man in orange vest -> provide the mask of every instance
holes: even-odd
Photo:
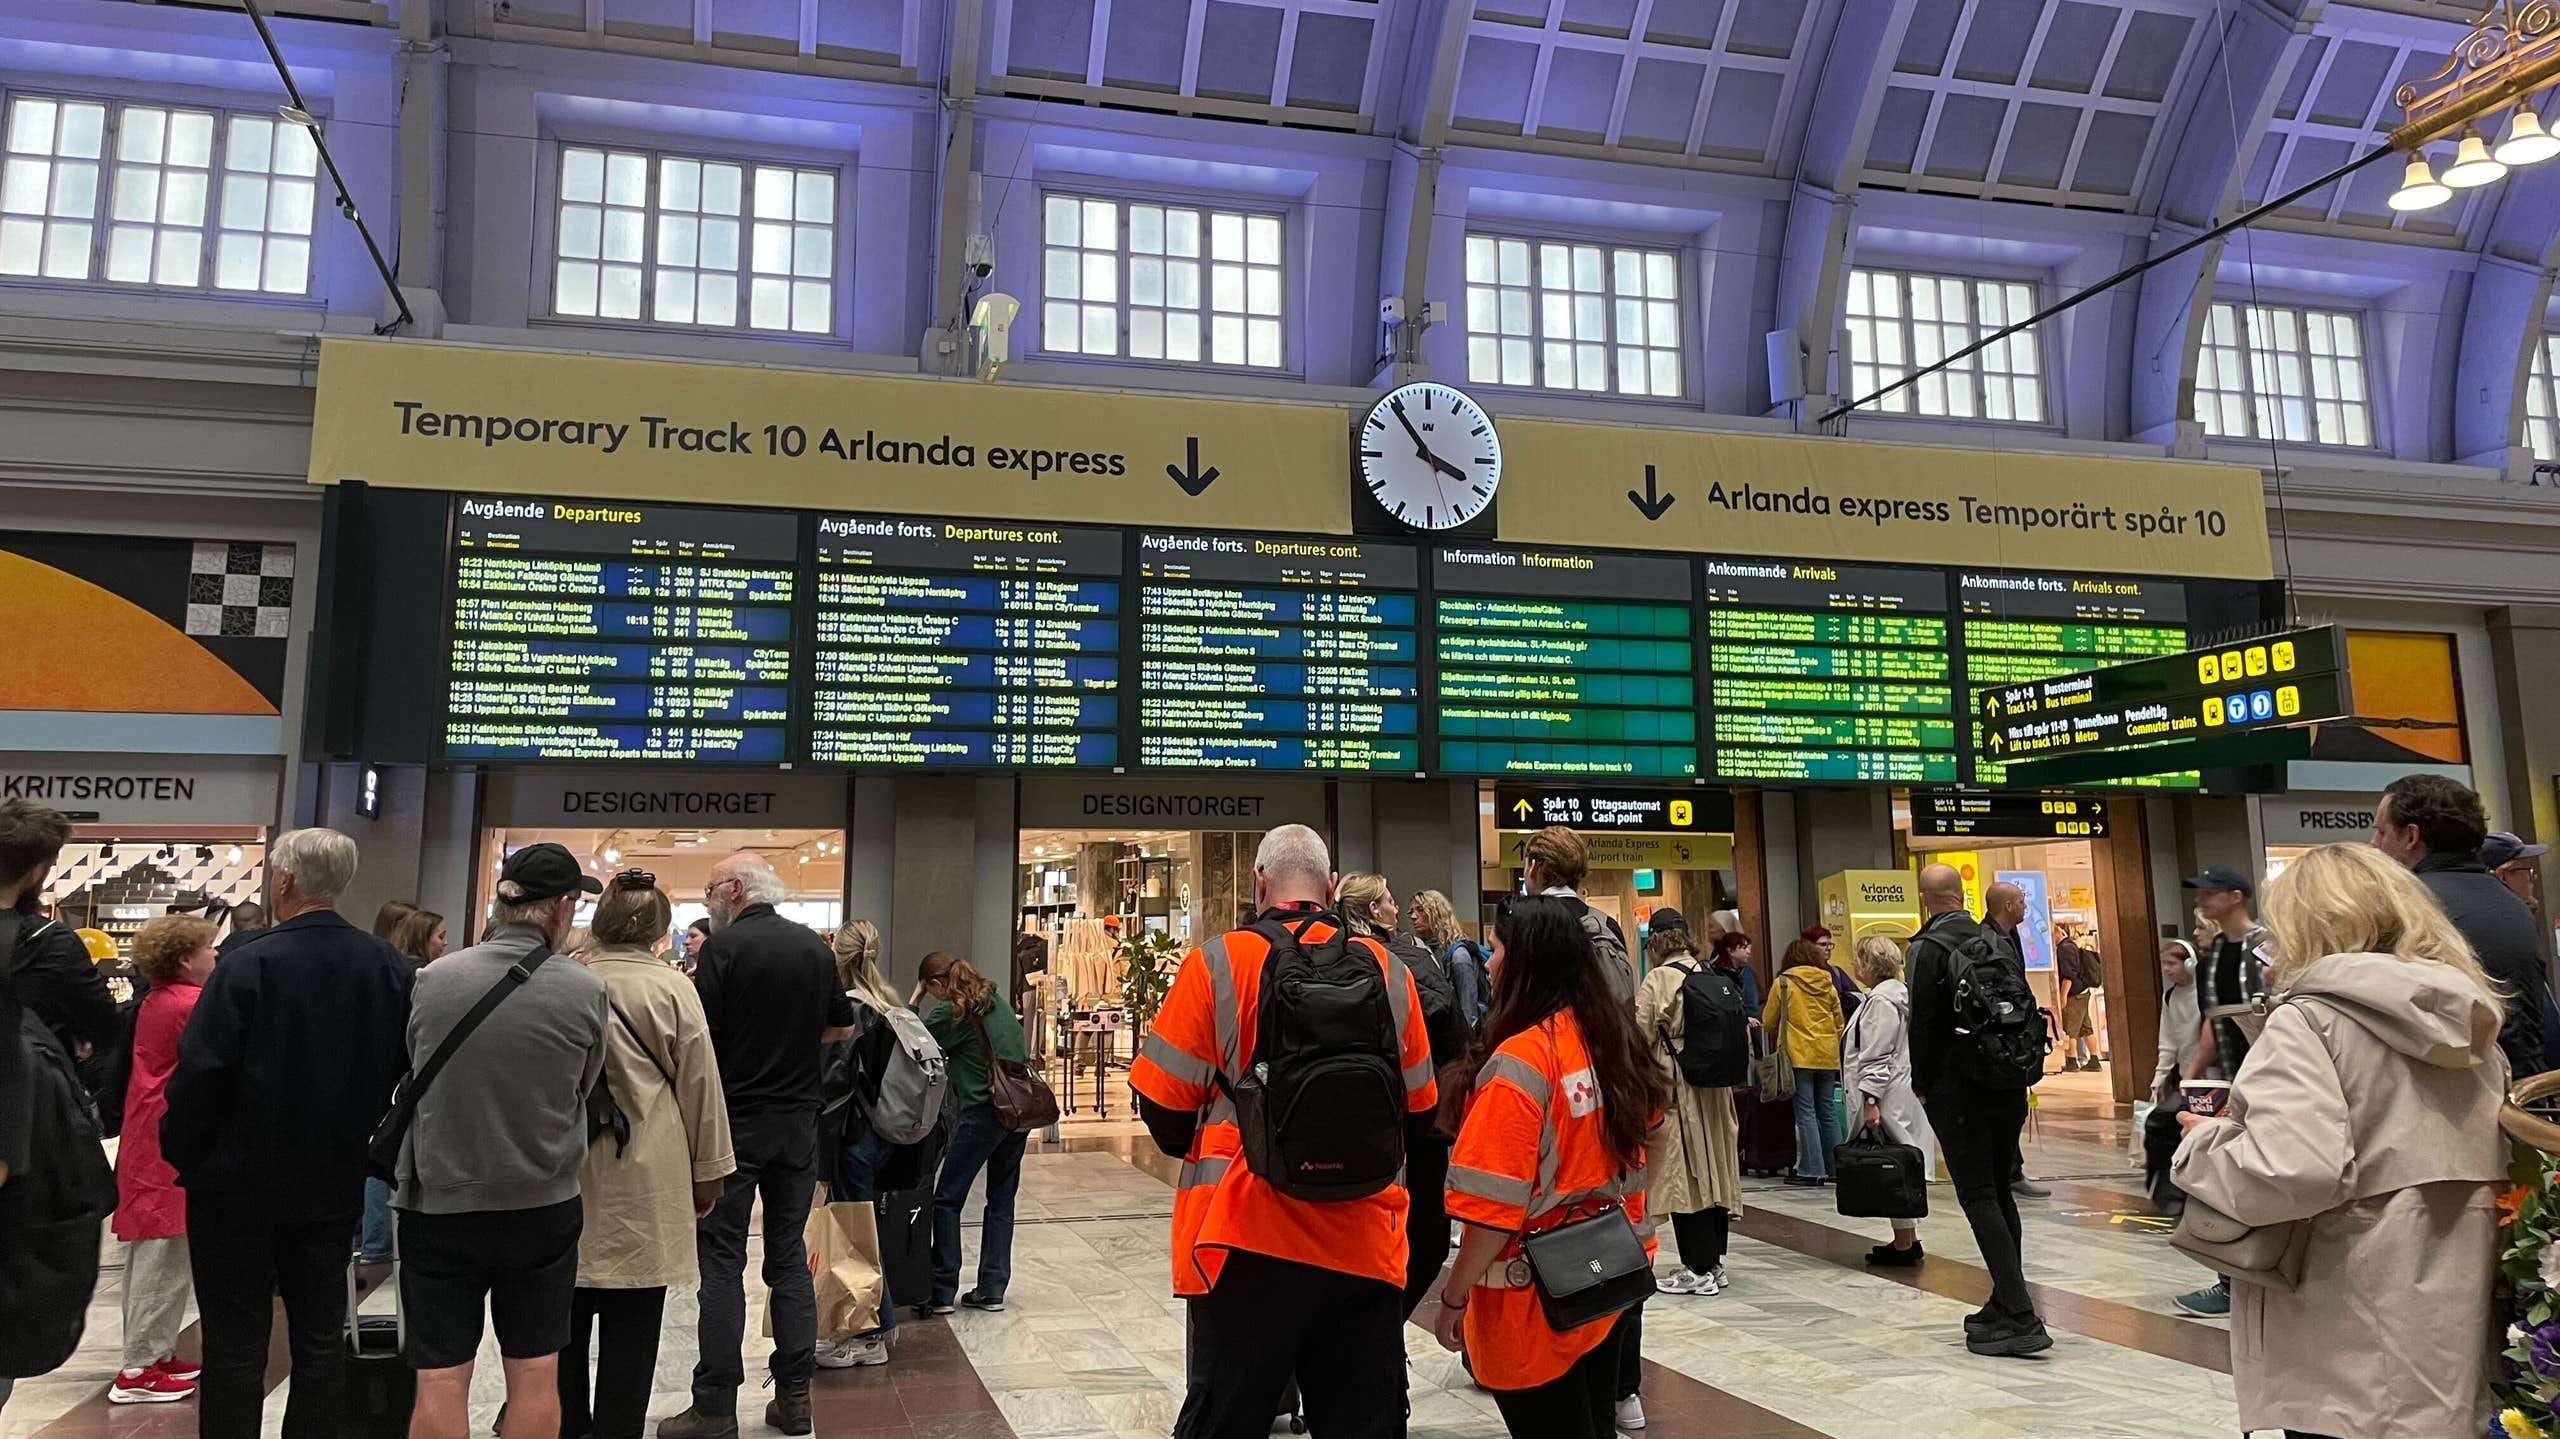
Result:
[[[1370,1194],[1325,1202],[1290,1197],[1247,1163],[1234,1093],[1253,1071],[1265,965],[1279,941],[1312,950],[1335,938],[1339,923],[1329,910],[1335,879],[1323,839],[1305,826],[1289,825],[1266,834],[1255,859],[1256,922],[1188,953],[1130,1073],[1142,1117],[1160,1150],[1184,1158],[1175,1200],[1172,1253],[1175,1292],[1191,1300],[1189,1389],[1175,1432],[1177,1439],[1263,1439],[1293,1374],[1302,1386],[1306,1417],[1317,1439],[1402,1439],[1405,1384],[1402,1304],[1408,1199],[1399,1179]],[[1437,1092],[1422,1011],[1410,975],[1374,940],[1347,940],[1375,960],[1384,975],[1405,1115],[1400,1133],[1342,1136],[1343,1142],[1376,1150],[1432,1123]]]

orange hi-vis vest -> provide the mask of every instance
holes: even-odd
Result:
[[[1271,944],[1263,934],[1245,929],[1218,936],[1186,956],[1129,1073],[1136,1092],[1167,1110],[1201,1112],[1201,1120],[1177,1180],[1172,1235],[1173,1291],[1182,1296],[1204,1296],[1215,1286],[1228,1250],[1242,1250],[1401,1286],[1405,1277],[1407,1193],[1397,1185],[1360,1200],[1315,1204],[1284,1197],[1248,1169],[1234,1103],[1218,1088],[1218,1076],[1239,1077],[1252,1063],[1260,984]],[[1426,1112],[1438,1102],[1429,1044],[1414,984],[1402,964],[1372,939],[1356,939],[1385,968],[1409,1112]],[[1335,933],[1330,923],[1308,926],[1300,943],[1313,948]],[[1297,923],[1306,915],[1274,915]]]
[[[1518,1236],[1539,1232],[1620,1204],[1644,1236],[1648,1256],[1657,1247],[1645,1211],[1647,1177],[1642,1160],[1634,1171],[1619,1171],[1606,1146],[1602,1094],[1580,1028],[1567,1010],[1505,1040],[1482,1068],[1451,1157],[1446,1205],[1451,1218],[1513,1235],[1467,1300],[1462,1333],[1474,1376],[1485,1388],[1503,1391],[1530,1389],[1557,1379],[1610,1335],[1615,1318],[1596,1320],[1560,1334],[1550,1327],[1528,1275]]]

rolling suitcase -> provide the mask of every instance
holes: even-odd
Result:
[[[881,1195],[874,1204],[886,1294],[884,1302],[913,1306],[925,1304],[931,1297],[932,1269],[933,1187],[928,1185]]]
[[[1792,1096],[1773,1101],[1763,1100],[1755,1082],[1730,1090],[1737,1111],[1739,1164],[1743,1174],[1774,1176],[1789,1172],[1797,1161],[1797,1140]],[[1762,1035],[1755,1030],[1755,1042],[1765,1049]]]
[[[395,1234],[393,1258],[388,1278],[367,1293],[388,1293],[391,1303],[390,1313],[359,1313],[360,1293],[354,1263],[347,1270],[347,1313],[343,1339],[346,1349],[346,1406],[344,1434],[350,1439],[406,1439],[415,1397],[415,1375],[405,1356],[405,1322],[399,1287],[400,1265]]]

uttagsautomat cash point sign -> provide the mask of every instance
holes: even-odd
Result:
[[[2343,634],[2331,625],[1999,688],[1985,693],[1981,708],[1989,757],[2002,760],[2133,748],[2212,737],[2247,730],[2291,727],[2339,717],[2351,710]]]
[[[1505,830],[1533,830],[1553,826],[1591,832],[1730,833],[1735,823],[1731,795],[1722,791],[1685,793],[1679,791],[1591,786],[1499,784],[1496,789],[1495,811],[1499,827]]]

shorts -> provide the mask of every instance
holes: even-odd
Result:
[[[2093,1035],[2092,1005],[2090,991],[2076,990],[2065,1003],[2061,1019],[2062,1032],[2066,1038],[2084,1038]]]
[[[470,1364],[480,1349],[484,1308],[491,1315],[502,1356],[513,1360],[558,1354],[568,1344],[583,1216],[581,1199],[534,1209],[446,1214],[399,1211],[397,1236],[401,1303],[408,1330],[406,1356],[412,1369],[435,1370]]]

